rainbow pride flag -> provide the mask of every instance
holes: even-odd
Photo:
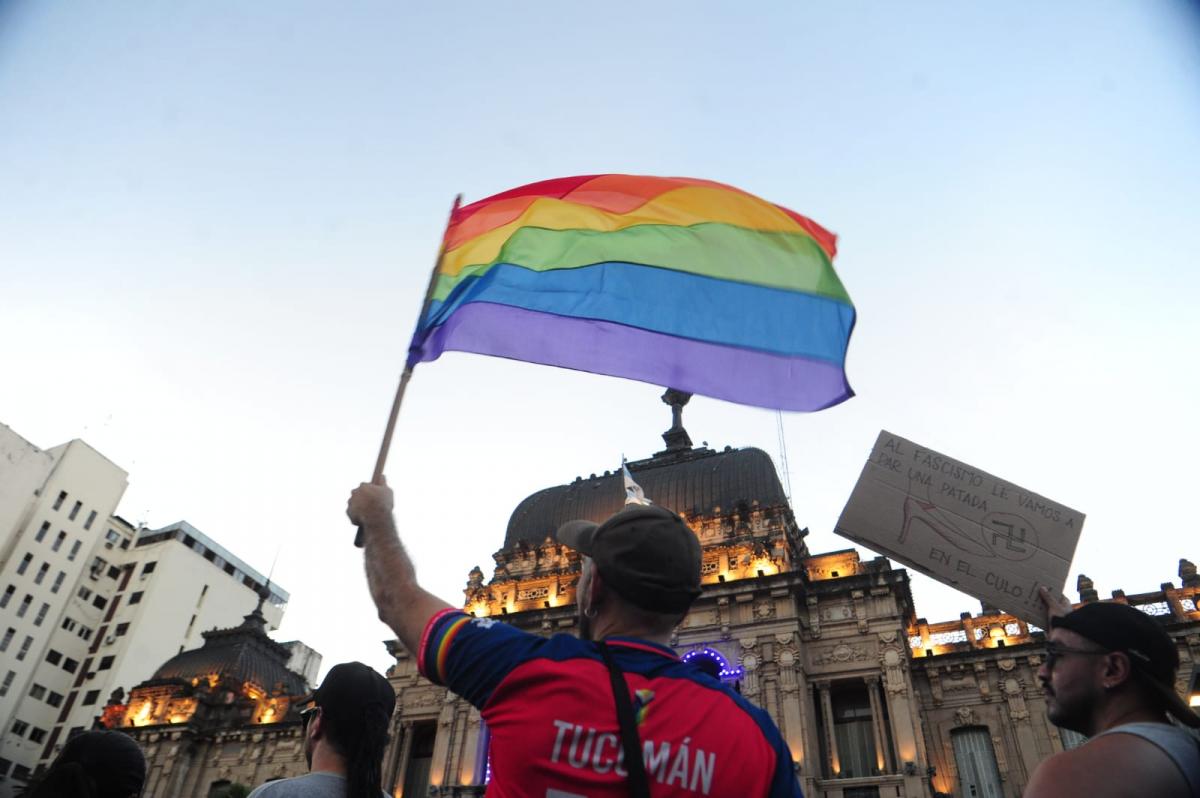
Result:
[[[633,379],[739,403],[777,409],[809,411],[830,407],[852,396],[843,367],[856,310],[832,266],[837,238],[808,218],[732,187],[704,180],[611,174],[561,178],[530,184],[455,209],[451,216],[430,295],[410,346],[408,365],[436,359],[446,350],[466,351]]]

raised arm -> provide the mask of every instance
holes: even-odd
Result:
[[[362,483],[350,496],[347,511],[350,520],[363,529],[365,568],[369,589],[380,619],[391,628],[398,638],[414,657],[418,654],[421,636],[430,618],[450,605],[422,588],[417,581],[414,567],[398,535],[393,516],[393,491],[385,484]]]

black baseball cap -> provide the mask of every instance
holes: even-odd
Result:
[[[642,609],[667,613],[686,611],[700,593],[701,548],[696,535],[678,515],[668,509],[654,505],[630,505],[600,524],[584,520],[570,521],[558,528],[556,537],[558,541],[593,559],[604,581],[622,597]]]
[[[382,719],[385,726],[395,707],[396,694],[388,681],[375,670],[360,662],[338,663],[332,667],[316,691],[302,699],[300,703],[314,703],[321,708],[323,716],[327,716],[338,728],[346,728],[347,722],[359,727],[373,717]],[[382,710],[382,714],[372,712],[368,710]]]
[[[1161,700],[1168,712],[1187,725],[1195,727],[1200,726],[1200,719],[1175,691],[1174,680],[1180,663],[1177,647],[1171,638],[1153,617],[1127,604],[1111,602],[1086,603],[1064,616],[1051,619],[1051,628],[1071,630],[1112,652],[1123,652],[1127,654],[1142,682],[1151,688]]]

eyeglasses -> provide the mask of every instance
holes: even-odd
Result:
[[[299,713],[302,723],[302,728],[306,728],[309,722],[314,715],[320,711],[320,707],[315,705],[304,710]]]
[[[1070,654],[1085,655],[1105,655],[1111,652],[1105,650],[1083,649],[1072,648],[1055,643],[1048,643],[1045,648],[1046,660],[1047,669],[1053,669],[1057,661],[1064,656]]]

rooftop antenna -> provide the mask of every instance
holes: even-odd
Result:
[[[776,410],[778,443],[780,452],[780,466],[783,473],[785,493],[789,506],[792,501],[792,489],[790,479],[790,469],[787,456],[786,438],[784,433],[783,418],[781,410]]]
[[[282,544],[279,544],[276,551],[271,564],[266,581],[266,585],[268,592],[273,579],[273,575],[282,549]]]

